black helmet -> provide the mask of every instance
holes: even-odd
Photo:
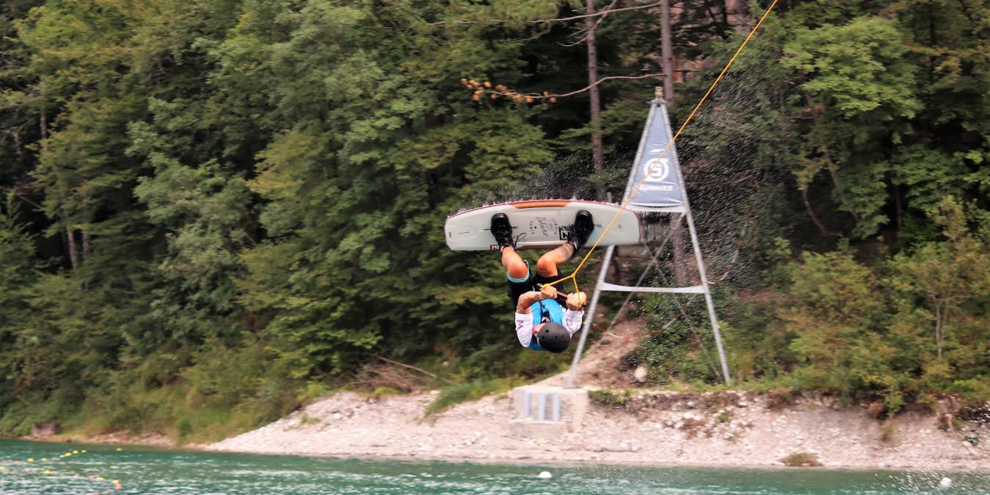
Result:
[[[544,349],[550,352],[556,353],[560,353],[566,350],[570,341],[570,334],[565,327],[557,323],[551,322],[547,322],[537,335],[539,345]]]

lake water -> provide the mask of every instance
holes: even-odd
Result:
[[[492,494],[571,495],[804,494],[990,494],[990,474],[925,472],[863,471],[800,469],[726,469],[667,467],[570,466],[534,463],[526,465],[385,461],[190,452],[107,446],[0,441],[0,495],[78,495],[98,493],[158,495],[251,495]],[[944,476],[953,480],[950,488],[938,487]],[[550,471],[552,479],[538,478],[541,471]]]

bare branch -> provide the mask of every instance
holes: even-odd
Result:
[[[531,36],[523,38],[511,38],[507,41],[514,42],[527,42],[535,40],[551,32],[553,27],[551,24],[547,24],[544,28],[540,30],[535,34]]]
[[[7,193],[13,194],[16,197],[22,200],[32,206],[36,208],[36,211],[41,212],[45,212],[44,207],[29,198],[23,194],[20,190],[12,188],[0,188],[0,189]]]
[[[376,353],[375,357],[387,363],[392,364],[409,369],[422,373],[436,379],[452,385],[456,385],[456,383],[446,379],[439,377],[436,375],[420,368],[389,359],[377,354]]]
[[[818,227],[823,237],[840,237],[839,234],[829,231],[827,228],[816,215],[812,207],[808,198],[807,189],[802,189],[801,193],[804,204],[809,215],[814,224]]]
[[[583,27],[570,35],[570,37],[576,41],[569,43],[559,43],[560,46],[567,47],[573,47],[587,42],[588,35],[592,29],[597,30],[600,25],[607,17],[607,15],[601,15],[595,22],[589,25],[587,21]],[[618,0],[612,0],[608,7],[601,12],[610,12],[618,2]],[[584,17],[596,16],[597,12],[587,15]],[[551,27],[553,23],[547,22],[546,26]]]
[[[526,93],[518,93],[506,90],[494,90],[482,87],[476,89],[476,94],[491,94],[506,97],[510,99],[524,98],[528,100],[564,98],[586,92],[606,81],[611,80],[633,80],[662,77],[661,73],[651,73],[637,76],[609,76],[599,79],[594,83],[584,88],[563,94],[549,93],[540,94],[536,93],[524,94]]]
[[[591,17],[603,17],[613,13],[626,11],[639,10],[660,6],[662,4],[658,2],[644,5],[629,7],[624,7],[616,9],[607,9],[590,14],[586,14],[562,18],[535,20],[529,22],[536,23],[563,22],[574,20],[585,19]]]
[[[605,10],[606,14],[599,17],[595,22],[595,29],[607,18],[608,12],[614,12],[614,8],[618,1],[619,0],[613,0]]]
[[[536,24],[563,22],[584,19],[591,17],[603,17],[613,13],[620,12],[646,9],[660,6],[659,2],[644,5],[614,9],[609,9],[596,12],[592,14],[585,14],[563,18],[543,19],[539,19],[525,22]],[[430,25],[437,25],[456,24],[460,25],[479,24],[502,24],[510,22],[506,20],[475,21],[463,19],[456,19],[451,21],[439,21],[428,23]]]
[[[575,41],[567,43],[558,43],[558,45],[564,47],[569,48],[580,45],[586,43],[589,30],[585,27],[570,36],[579,36]]]

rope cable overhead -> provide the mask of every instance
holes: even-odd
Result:
[[[755,34],[780,0],[774,0],[753,29],[747,36],[706,92],[698,102],[686,119],[655,160],[649,169],[620,207],[618,211],[572,273],[566,277],[560,279],[547,285],[555,285],[566,280],[571,280],[577,293],[579,289],[576,277],[599,244],[615,223],[621,214],[629,205],[653,170],[667,153],[701,107],[709,97]]]

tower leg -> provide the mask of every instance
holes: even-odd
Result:
[[[726,385],[731,385],[731,376],[728,368],[714,306],[708,281],[705,267],[699,243],[690,208],[685,204],[685,217],[687,221],[702,285],[704,289],[704,295],[717,348]]]
[[[577,370],[591,325],[593,320],[600,294],[600,288],[604,283],[608,268],[614,253],[614,246],[608,246],[603,260],[603,264],[597,280],[596,287],[586,311],[585,320],[581,333],[577,349],[574,356],[565,388],[574,388],[574,383],[576,378]]]

